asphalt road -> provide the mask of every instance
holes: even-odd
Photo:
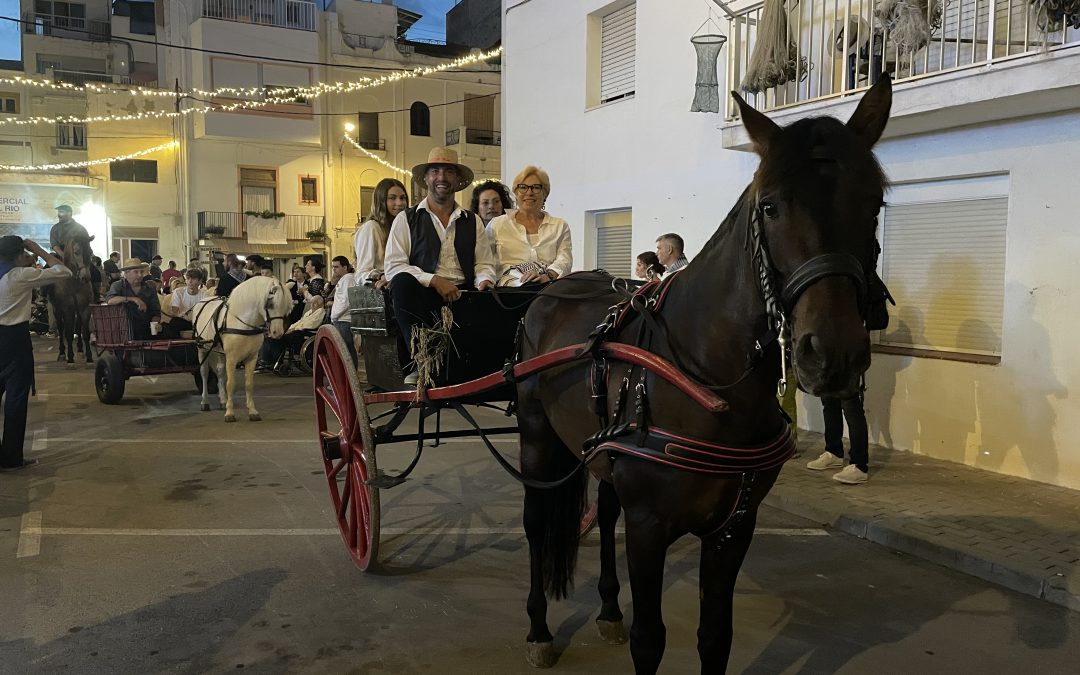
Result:
[[[47,343],[38,342],[38,399],[31,405],[32,452],[43,464],[19,474],[0,474],[0,673],[527,673],[524,654],[527,549],[520,528],[521,491],[476,442],[456,442],[428,450],[414,479],[383,494],[383,571],[377,575],[358,572],[346,555],[334,525],[314,437],[310,384],[305,378],[257,377],[256,401],[265,421],[224,424],[220,411],[199,414],[190,376],[133,379],[121,406],[100,405],[92,391],[92,369],[69,370],[52,362]],[[1080,660],[1080,615],[893,552],[775,511],[765,511],[738,585],[732,673],[1077,673]],[[598,543],[594,534],[582,545],[576,594],[551,608],[551,625],[562,656],[552,673],[631,673],[628,647],[604,645],[594,636]],[[668,645],[662,673],[696,673],[697,542],[688,538],[672,548],[665,599]],[[380,465],[401,468],[411,457],[410,447],[380,447]],[[506,437],[497,446],[511,454],[517,446]],[[631,617],[623,564],[624,606]]]

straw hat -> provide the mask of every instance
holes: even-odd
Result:
[[[458,155],[455,150],[445,147],[433,147],[429,153],[428,161],[414,166],[412,170],[413,179],[420,183],[424,183],[424,176],[430,167],[440,165],[448,165],[456,168],[459,175],[459,181],[454,190],[455,192],[463,190],[471,185],[474,177],[473,171],[468,167],[458,162]]]
[[[149,264],[137,258],[132,257],[124,261],[124,265],[120,267],[120,271],[127,271],[136,269],[140,269],[145,271],[149,269]]]

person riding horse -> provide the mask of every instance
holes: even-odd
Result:
[[[50,246],[62,260],[68,242],[77,238],[88,243],[93,241],[94,237],[89,234],[85,227],[73,219],[71,206],[63,204],[56,208],[59,221],[51,227],[50,234]],[[93,289],[95,303],[100,299],[100,290],[102,281],[101,274],[94,265],[87,265]],[[87,246],[87,255],[89,255],[89,246]]]

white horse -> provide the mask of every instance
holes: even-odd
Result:
[[[211,360],[218,375],[220,403],[225,410],[225,422],[236,422],[233,408],[233,396],[236,384],[235,372],[238,363],[244,362],[246,405],[250,421],[262,420],[253,402],[253,386],[257,358],[266,332],[272,339],[280,339],[285,330],[285,323],[291,304],[289,295],[280,282],[272,277],[255,276],[245,281],[236,287],[228,298],[215,297],[200,301],[192,310],[195,337],[199,342],[199,353],[203,386],[201,404],[201,411],[209,411],[208,378]]]

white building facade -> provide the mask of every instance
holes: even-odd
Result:
[[[1044,24],[1021,3],[953,1],[921,44],[890,45],[871,4],[817,2],[789,11],[788,24],[797,57],[787,84],[765,88],[749,101],[783,124],[808,115],[832,114],[845,120],[876,70],[887,69],[896,79],[892,120],[876,150],[893,184],[880,219],[881,271],[898,301],[889,330],[874,335],[875,355],[867,379],[866,406],[872,442],[1071,488],[1080,488],[1080,404],[1069,393],[1080,372],[1080,355],[1071,345],[1075,321],[1070,310],[1080,273],[1071,260],[1080,249],[1072,192],[1080,166],[1080,34]],[[731,20],[718,4],[585,1],[570,10],[556,0],[504,0],[504,128],[509,137],[502,173],[511,176],[528,163],[544,167],[553,178],[548,210],[572,223],[577,267],[630,271],[634,254],[653,249],[656,237],[668,231],[683,235],[691,258],[711,235],[751,177],[757,161],[724,93],[743,84],[760,17],[761,3],[730,3]],[[722,34],[727,40],[718,56],[719,112],[689,112],[701,75],[691,38]],[[820,404],[802,396],[799,425],[821,431]]]

